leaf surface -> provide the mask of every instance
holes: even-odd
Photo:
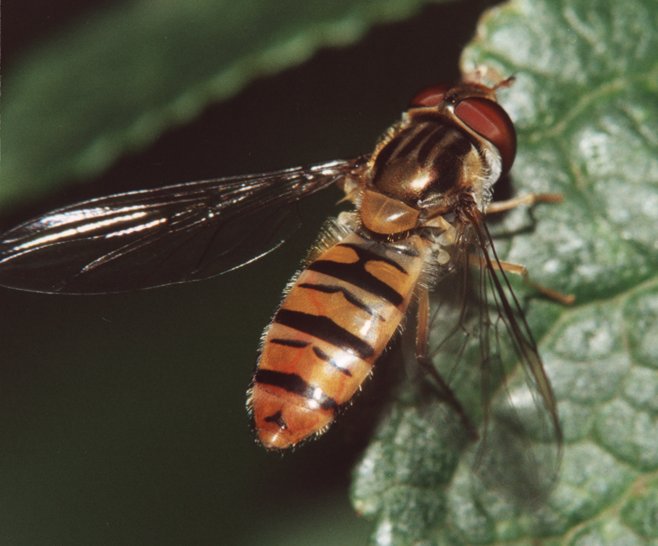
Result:
[[[658,38],[658,11],[653,0],[610,1],[515,0],[489,11],[482,20],[476,37],[463,54],[462,65],[466,73],[483,64],[503,76],[514,74],[517,82],[499,95],[517,126],[519,149],[511,180],[516,192],[560,192],[566,200],[562,205],[541,205],[532,210],[533,228],[520,231],[497,246],[503,259],[527,265],[535,281],[577,296],[576,305],[567,307],[534,298],[527,312],[557,398],[565,437],[560,475],[547,500],[533,510],[515,503],[474,477],[472,454],[450,434],[451,422],[437,409],[428,411],[403,388],[354,474],[353,503],[358,511],[376,520],[373,544],[525,544],[655,544],[658,539],[658,340],[658,248],[654,230],[658,219]],[[529,211],[515,210],[507,216],[500,231],[514,231],[528,219]]]
[[[330,2],[288,0],[273,2],[265,0],[184,2],[177,0],[125,0],[86,16],[27,53],[3,79],[3,129],[0,200],[3,206],[53,190],[57,185],[95,175],[120,155],[150,143],[167,128],[190,120],[211,102],[226,99],[257,78],[272,74],[308,59],[319,47],[345,45],[357,40],[376,23],[401,19],[415,13],[425,2],[421,0],[346,0]]]

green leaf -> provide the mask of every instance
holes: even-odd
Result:
[[[253,80],[306,60],[320,47],[353,43],[375,23],[400,19],[415,13],[426,0],[346,0],[329,2],[288,0],[274,2],[266,0],[184,2],[177,0],[125,0],[90,15],[84,21],[62,31],[24,57],[3,80],[3,131],[0,200],[3,206],[51,190],[59,184],[98,173],[121,154],[152,142],[165,128],[192,119],[210,102],[228,98]]]
[[[519,152],[511,178],[516,192],[561,192],[564,204],[535,207],[533,229],[520,232],[507,244],[498,246],[504,259],[527,265],[534,280],[577,296],[576,304],[569,307],[538,300],[531,301],[528,314],[558,401],[565,438],[560,475],[548,498],[539,507],[525,508],[473,476],[472,456],[443,429],[452,426],[449,419],[413,401],[406,388],[389,411],[355,473],[352,497],[356,509],[377,522],[372,541],[377,544],[655,544],[658,539],[658,337],[658,247],[654,230],[658,220],[658,37],[658,10],[653,0],[610,1],[514,0],[485,14],[476,38],[464,53],[462,65],[466,73],[483,64],[502,75],[515,74],[515,85],[499,93],[518,128]],[[507,217],[502,228],[514,229],[528,214],[517,209]]]

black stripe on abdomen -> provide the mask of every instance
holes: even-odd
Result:
[[[374,317],[376,314],[373,309],[362,301],[348,289],[344,287],[319,283],[301,283],[299,287],[329,294],[337,293],[341,293],[345,299],[347,301],[354,306],[364,311]]]
[[[386,300],[395,306],[399,306],[404,300],[403,296],[390,286],[367,271],[364,267],[365,263],[361,261],[350,263],[337,262],[329,260],[317,260],[308,266],[309,270],[319,272],[350,283],[370,293],[380,297]]]
[[[254,379],[255,383],[274,386],[307,399],[316,401],[322,409],[335,411],[338,407],[337,401],[327,395],[319,388],[311,386],[298,375],[271,370],[263,369],[258,369],[255,374]]]
[[[354,352],[362,359],[366,359],[374,354],[374,348],[363,340],[341,327],[329,318],[324,316],[319,316],[282,308],[277,313],[274,318],[275,323],[281,324],[318,338],[340,348]]]
[[[391,257],[373,251],[360,244],[347,242],[336,245],[342,247],[349,248],[357,254],[358,260],[352,263],[338,262],[331,260],[317,260],[309,265],[308,269],[323,273],[345,281],[386,300],[395,306],[399,306],[403,301],[403,296],[385,282],[374,276],[365,269],[366,264],[370,262],[374,263],[379,262],[389,265],[404,275],[408,274],[404,267]]]
[[[309,345],[309,342],[301,340],[290,339],[278,338],[274,338],[268,341],[271,343],[295,348],[303,348]]]
[[[313,346],[313,350],[316,356],[320,359],[326,362],[333,367],[343,374],[349,376],[353,376],[350,370],[342,367],[338,365],[334,359],[317,346]]]
[[[356,252],[360,262],[379,261],[390,265],[402,273],[406,275],[408,274],[404,267],[398,263],[398,262],[384,254],[377,253],[357,243],[340,243],[336,246],[350,248]]]

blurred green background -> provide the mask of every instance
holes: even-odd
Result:
[[[121,295],[77,297],[49,296],[0,290],[0,544],[365,544],[370,526],[352,512],[347,493],[351,467],[365,444],[376,413],[367,411],[378,393],[365,395],[324,438],[283,456],[264,452],[253,440],[244,408],[245,392],[256,360],[259,337],[279,301],[281,290],[300,262],[323,220],[332,213],[338,193],[315,197],[301,212],[305,227],[285,248],[248,268],[207,282]],[[407,20],[374,26],[355,45],[321,50],[303,64],[252,81],[235,96],[204,108],[201,115],[185,125],[168,129],[147,147],[126,154],[91,180],[66,180],[59,186],[36,196],[25,195],[0,212],[0,230],[57,206],[97,195],[189,180],[269,170],[368,152],[379,134],[399,116],[413,92],[426,85],[456,78],[459,53],[471,37],[483,2],[428,5]],[[2,3],[2,74],[5,85],[31,48],[68,29],[84,27],[88,18],[116,2],[45,2],[16,0]],[[12,132],[2,132],[3,148],[12,138]]]

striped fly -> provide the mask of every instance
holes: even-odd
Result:
[[[433,366],[430,345],[432,291],[451,277],[467,278],[470,270],[480,271],[479,292],[493,294],[492,305],[481,303],[478,337],[490,339],[508,338],[515,359],[522,364],[535,413],[541,416],[550,434],[559,444],[560,430],[554,396],[531,334],[505,272],[523,272],[521,267],[499,261],[484,219],[486,214],[541,200],[556,200],[556,195],[534,195],[491,204],[493,185],[511,167],[516,151],[516,132],[508,115],[496,100],[496,90],[507,81],[490,88],[473,78],[451,86],[434,86],[416,95],[400,121],[389,128],[369,155],[269,173],[200,181],[97,198],[55,210],[9,230],[0,237],[0,285],[22,290],[71,294],[110,293],[204,279],[241,267],[276,249],[289,234],[297,202],[335,184],[341,188],[352,208],[329,222],[305,264],[286,289],[284,299],[264,334],[258,365],[248,392],[248,404],[260,443],[268,449],[285,449],[324,432],[358,391],[413,310],[416,314],[415,356],[443,398],[469,428],[472,423],[447,379]],[[442,338],[465,335],[458,325]]]

